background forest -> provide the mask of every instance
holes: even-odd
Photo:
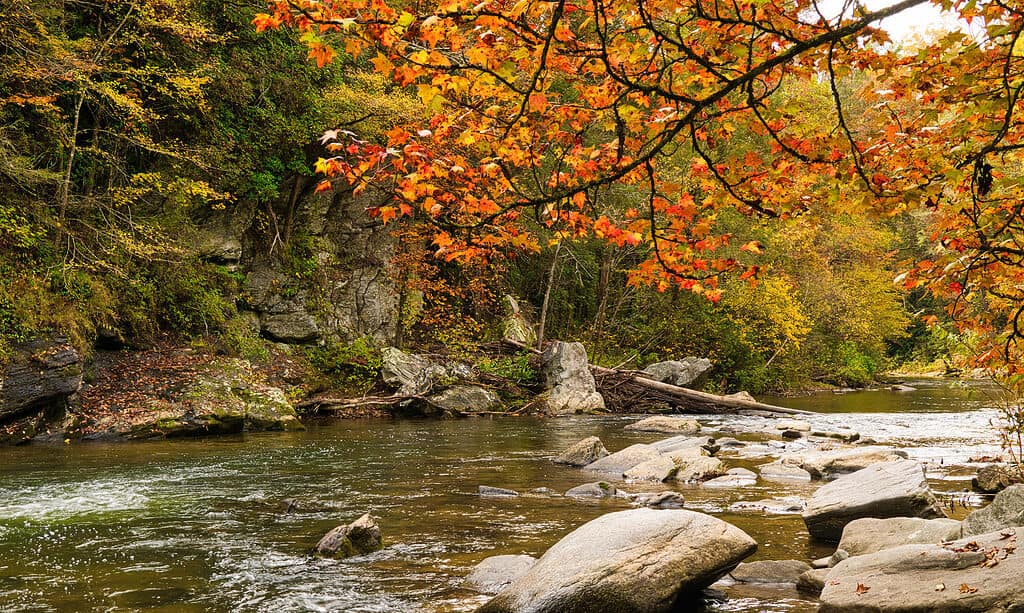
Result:
[[[346,129],[371,142],[395,125],[424,117],[420,100],[373,73],[371,63],[342,58],[318,68],[288,30],[257,34],[250,22],[263,3],[195,0],[43,3],[12,0],[0,10],[0,358],[15,345],[38,334],[67,334],[79,349],[142,347],[166,337],[255,360],[271,360],[270,340],[295,343],[311,368],[343,382],[363,372],[383,343],[462,351],[499,336],[504,294],[514,294],[532,321],[544,320],[544,337],[584,341],[597,364],[636,364],[689,355],[709,356],[715,367],[708,386],[718,390],[789,391],[821,385],[865,385],[888,368],[943,368],[958,340],[941,319],[928,328],[921,316],[942,314],[921,290],[904,291],[892,281],[909,263],[927,257],[927,212],[871,216],[837,198],[826,215],[758,219],[723,209],[716,220],[764,271],[758,284],[725,276],[718,302],[685,290],[630,282],[627,272],[647,258],[646,246],[577,239],[538,226],[537,250],[509,250],[504,258],[466,264],[432,257],[436,247],[430,227],[413,223],[383,226],[380,218],[359,218],[390,246],[377,265],[389,278],[395,301],[393,324],[380,334],[342,323],[320,325],[315,335],[288,339],[253,321],[254,272],[269,266],[277,273],[269,291],[280,301],[299,300],[320,317],[332,299],[318,294],[334,271],[354,266],[331,250],[302,215],[300,201],[314,197],[313,164],[322,153],[318,140],[326,128]],[[825,85],[786,92],[796,113],[827,116],[830,91]],[[610,218],[628,217],[637,197],[626,185],[603,190],[596,204]],[[755,152],[766,145],[761,136],[736,133],[719,147]],[[700,195],[701,185],[686,173],[693,161],[681,150],[672,161],[691,192]],[[859,75],[841,79],[846,108],[858,109]],[[217,240],[226,226],[238,241]],[[868,110],[850,115],[871,122]]]

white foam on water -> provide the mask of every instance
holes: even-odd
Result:
[[[94,480],[80,483],[65,483],[10,489],[0,487],[0,520],[11,519],[20,519],[34,521],[45,521],[70,518],[76,516],[142,509],[148,505],[147,488],[140,484],[105,480],[101,481]]]

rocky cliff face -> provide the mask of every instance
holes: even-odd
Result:
[[[368,191],[356,198],[347,192],[312,193],[316,181],[308,176],[287,180],[280,190],[284,195],[274,208],[274,218],[261,212],[247,217],[238,213],[225,213],[228,218],[204,220],[203,250],[212,260],[239,267],[246,275],[244,299],[253,316],[253,322],[265,337],[284,343],[309,343],[327,339],[349,342],[360,337],[370,337],[382,343],[392,342],[397,332],[400,293],[389,273],[388,267],[394,251],[394,242],[389,229],[367,215],[366,207],[375,205],[381,196]],[[270,223],[269,236],[279,235],[280,240],[267,243],[268,230],[258,226]]]

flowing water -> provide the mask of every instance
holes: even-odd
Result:
[[[476,494],[480,484],[526,491],[543,486],[561,491],[596,478],[578,469],[554,465],[549,458],[581,438],[597,434],[611,450],[668,436],[622,431],[636,417],[602,416],[551,420],[516,418],[439,421],[369,419],[313,424],[307,432],[248,435],[244,437],[114,444],[90,443],[0,449],[0,611],[266,611],[425,612],[470,611],[487,599],[461,587],[462,578],[485,556],[510,553],[539,554],[572,529],[601,514],[630,507],[625,500],[585,502],[557,497],[484,498]],[[928,476],[958,517],[976,500],[968,495],[971,457],[998,454],[994,402],[983,387],[920,380],[913,392],[869,391],[774,401],[779,404],[822,412],[809,419],[816,428],[835,429],[846,426],[928,463]],[[829,548],[810,542],[799,516],[729,512],[732,502],[783,496],[808,496],[816,485],[761,482],[735,491],[676,485],[692,509],[712,513],[746,530],[760,545],[752,559],[811,559],[830,553]],[[312,559],[307,553],[325,531],[369,511],[380,517],[386,545],[380,552],[340,561]],[[814,611],[817,605],[790,590],[741,588],[727,588],[730,601],[710,606],[709,611]],[[771,421],[756,417],[699,417],[707,429],[729,432],[741,440],[765,441],[753,432],[770,429]],[[779,453],[778,448],[753,445],[742,453],[722,455],[730,466],[754,467]],[[666,489],[660,485],[618,484],[632,492]]]

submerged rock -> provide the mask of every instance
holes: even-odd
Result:
[[[992,502],[987,506],[968,515],[963,521],[963,536],[967,536],[994,531],[1009,527],[1024,526],[1024,485],[1012,485],[996,495]]]
[[[813,494],[803,515],[804,521],[812,537],[835,542],[840,540],[844,527],[853,520],[865,517],[885,518],[894,517],[909,517],[938,518],[944,515],[926,480],[923,466],[917,462],[909,460],[878,463],[824,485]]]
[[[565,492],[564,496],[572,498],[608,498],[616,496],[617,490],[614,486],[603,481],[584,484],[570,489]]]
[[[683,508],[684,504],[684,497],[677,492],[671,491],[648,493],[641,493],[631,496],[631,501],[633,506],[660,509],[676,509]]]
[[[382,545],[381,532],[377,518],[369,514],[365,514],[357,520],[347,525],[336,527],[325,535],[317,544],[314,550],[315,556],[341,558],[366,554],[381,549]]]
[[[806,507],[806,503],[803,499],[795,496],[775,499],[768,499],[757,501],[741,501],[733,503],[729,508],[729,512],[758,512],[775,515],[785,515],[802,513]]]
[[[481,593],[491,595],[496,594],[524,574],[536,563],[537,559],[527,555],[501,555],[488,557],[475,566],[463,582],[468,588]]]
[[[531,569],[479,609],[477,613],[579,613],[597,611],[639,611],[659,613],[698,599],[697,593],[731,570],[744,558],[756,550],[757,544],[743,531],[716,518],[692,511],[636,509],[607,514],[581,526],[550,548]]]
[[[594,436],[582,440],[576,443],[567,449],[560,455],[553,459],[554,463],[580,467],[596,462],[600,459],[610,455],[606,448],[598,437]]]
[[[701,427],[697,420],[679,417],[660,416],[653,416],[628,425],[624,429],[628,431],[643,431],[664,433],[685,434],[695,434],[700,431]]]
[[[852,557],[838,564],[828,574],[821,595],[820,613],[844,613],[855,611],[886,613],[1007,613],[1024,611],[1024,556],[1018,552],[1015,533],[998,531],[981,535],[976,535],[943,545],[905,545],[866,555]]]
[[[485,497],[515,497],[519,496],[519,493],[513,490],[503,488],[481,485],[478,488],[478,495]]]
[[[543,363],[542,370],[548,390],[541,399],[545,407],[545,412],[552,415],[563,415],[579,413],[589,413],[605,409],[604,399],[596,390],[596,384],[589,367],[586,351],[582,343],[556,341],[549,344],[542,357]]]

